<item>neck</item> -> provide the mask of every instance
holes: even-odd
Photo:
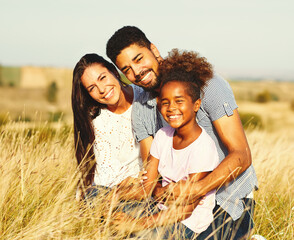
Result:
[[[177,128],[175,131],[174,137],[173,140],[173,147],[176,149],[181,149],[188,146],[189,145],[197,139],[200,135],[202,131],[202,130],[199,125],[195,121],[192,125],[188,126],[187,125],[181,128]]]
[[[196,123],[191,126],[186,126],[182,128],[177,128],[176,131],[176,135],[184,140],[185,139],[191,138],[191,136],[196,135],[200,135],[201,131],[201,129],[197,123]]]
[[[125,86],[127,87],[121,86],[121,89],[119,101],[114,105],[108,105],[107,108],[110,111],[117,114],[121,114],[128,110],[128,109],[131,105],[133,100],[133,91],[131,86]]]

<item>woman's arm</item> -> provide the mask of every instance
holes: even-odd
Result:
[[[140,149],[141,157],[143,161],[144,166],[148,165],[147,164],[147,162],[149,155],[151,146],[153,139],[153,137],[151,136],[148,137],[140,141]]]
[[[146,168],[146,174],[144,174],[145,178],[142,182],[137,181],[137,184],[129,185],[129,187],[118,188],[116,189],[116,193],[118,194],[120,199],[126,199],[124,200],[134,199],[139,200],[144,199],[150,196],[157,182],[158,172],[158,168],[159,160],[150,155],[148,159],[148,162]]]

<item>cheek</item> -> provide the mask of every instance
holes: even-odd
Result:
[[[164,115],[166,112],[166,107],[164,106],[159,106],[159,109],[162,115]]]
[[[98,102],[100,102],[99,96],[100,97],[98,92],[95,90],[93,90],[93,91],[89,93],[90,97],[94,100]]]

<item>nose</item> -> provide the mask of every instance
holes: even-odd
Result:
[[[100,94],[103,94],[105,91],[105,86],[102,82],[98,80],[96,83],[97,88]]]
[[[134,75],[136,79],[137,80],[141,78],[141,74],[142,72],[141,67],[137,65],[133,65],[132,68]]]
[[[167,111],[172,112],[174,109],[175,111],[175,105],[173,101],[171,101],[168,106]]]

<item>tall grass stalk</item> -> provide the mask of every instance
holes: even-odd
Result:
[[[29,123],[12,122],[0,127],[0,133],[0,216],[0,239],[14,240],[19,239],[119,239],[131,237],[128,232],[115,229],[112,223],[112,211],[115,207],[115,199],[106,199],[103,194],[93,199],[92,205],[78,203],[75,199],[75,193],[78,180],[78,176],[76,161],[74,155],[74,148],[72,128],[61,124],[53,125],[49,123],[36,123],[33,128]],[[247,133],[252,152],[253,162],[259,179],[259,189],[255,194],[256,201],[255,228],[254,232],[262,235],[269,239],[294,239],[294,220],[293,216],[294,210],[294,163],[292,159],[294,147],[294,138],[289,131],[275,132],[268,132],[260,130],[252,130]],[[131,228],[135,226],[127,226]]]

